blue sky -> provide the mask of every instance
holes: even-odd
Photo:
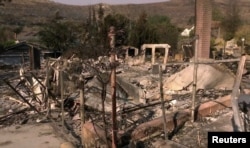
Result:
[[[169,1],[167,0],[53,0],[53,1],[65,4],[78,5],[88,5],[101,3],[114,4],[136,4],[149,3],[160,2]]]

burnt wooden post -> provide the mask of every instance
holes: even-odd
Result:
[[[111,55],[111,88],[112,104],[112,148],[117,148],[117,128],[118,130],[117,126],[116,115],[117,117],[116,112],[116,76],[115,59],[115,55],[113,52]]]
[[[116,62],[115,60],[116,54],[114,50],[115,50],[115,29],[112,25],[112,27],[110,27],[110,31],[108,35],[110,39],[111,55],[110,59],[111,73],[111,88],[112,106],[112,148],[117,148],[117,129],[118,131],[116,117],[117,117],[116,112]]]
[[[80,111],[81,125],[81,132],[82,130],[81,134],[82,132],[81,139],[82,144],[83,146],[84,138],[84,134],[83,136],[84,132],[83,134],[84,129],[85,117],[85,106],[84,108],[85,103],[84,90],[84,78],[81,82],[80,87]]]
[[[24,52],[22,52],[22,65],[24,65],[25,61],[24,55],[25,57]]]
[[[30,70],[34,70],[34,50],[33,46],[30,46],[29,56],[30,64]]]
[[[246,56],[242,56],[239,63],[237,71],[237,74],[235,79],[234,86],[232,91],[231,100],[233,112],[233,118],[235,126],[235,129],[233,130],[243,132],[243,126],[242,121],[240,115],[238,103],[239,90],[242,77],[242,76],[244,69],[246,58]]]
[[[84,81],[80,82],[83,84],[81,84],[80,93],[80,109],[81,113],[80,111],[81,119],[81,124],[83,125],[85,122],[85,106],[84,108],[85,103],[84,90]]]
[[[63,61],[59,61],[60,66],[59,64],[60,70],[59,68],[60,75],[59,73],[60,79],[60,85],[61,93],[60,91],[61,95],[61,104],[62,118],[62,127],[64,127],[64,84],[63,80],[64,82],[63,77]]]
[[[165,140],[168,140],[167,130],[166,126],[167,127],[166,119],[165,108],[164,96],[163,89],[163,84],[162,80],[163,82],[162,77],[162,67],[160,64],[159,69],[159,75],[160,81],[159,79],[160,83],[160,91],[161,103],[162,111],[163,121],[164,125],[163,123],[164,129],[164,136]]]
[[[108,146],[108,132],[106,119],[105,114],[106,114],[105,109],[105,104],[107,89],[107,83],[108,83],[110,78],[109,77],[107,78],[105,77],[105,73],[104,75],[100,74],[97,78],[99,78],[100,83],[101,81],[102,89],[101,93],[102,105],[102,115],[104,126],[105,138],[105,142]]]
[[[49,96],[49,90],[50,86],[49,82],[50,84],[49,80],[50,76],[49,75],[49,61],[47,58],[46,63],[46,75],[45,90],[45,100],[44,98],[45,102],[45,103],[47,107],[47,117],[49,117],[51,112],[51,106]]]
[[[40,51],[32,46],[33,45],[27,45],[30,47],[29,50],[29,56],[30,66],[30,70],[40,69],[41,68],[40,57]]]
[[[197,62],[198,58],[198,49],[199,37],[198,35],[196,36],[195,47],[194,63],[193,78],[193,83],[192,98],[192,102],[191,115],[191,119],[193,123],[195,121],[195,117],[196,101],[196,92],[197,82],[197,78],[198,62],[197,64],[198,60]]]

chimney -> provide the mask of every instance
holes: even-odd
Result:
[[[212,12],[212,7],[211,0],[196,0],[196,30],[195,28],[196,35],[199,35],[198,52],[198,58],[208,59],[210,56],[210,46],[211,30]]]

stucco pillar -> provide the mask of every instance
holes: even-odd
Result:
[[[145,47],[143,46],[142,45],[141,50],[143,53],[142,58],[143,62],[145,62],[145,58],[146,54]]]
[[[152,56],[151,59],[153,65],[155,62],[155,46],[153,46],[152,49],[151,53],[152,51]]]
[[[167,63],[168,56],[169,46],[166,46],[165,48],[165,52],[163,64],[166,65]]]

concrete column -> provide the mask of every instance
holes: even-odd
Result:
[[[141,48],[142,53],[143,52],[145,53],[142,55],[142,59],[144,63],[145,61],[145,57],[146,53],[145,48],[143,45]]]
[[[125,58],[126,60],[128,57],[128,50],[130,49],[126,49]]]
[[[135,50],[135,52],[134,56],[137,56],[139,52],[137,48],[133,49]]]
[[[153,65],[154,63],[155,65],[155,46],[153,46],[151,51],[152,55],[151,60]]]
[[[165,48],[165,52],[163,64],[166,65],[168,56],[169,46],[166,46]]]

